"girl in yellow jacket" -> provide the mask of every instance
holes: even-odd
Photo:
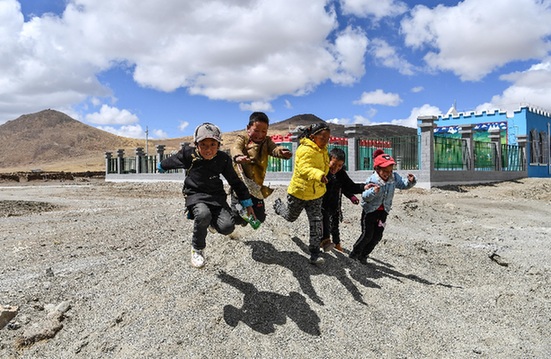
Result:
[[[330,136],[330,129],[326,123],[316,123],[307,128],[300,137],[300,144],[296,151],[293,175],[287,191],[287,204],[283,203],[279,198],[274,201],[274,211],[290,222],[294,222],[305,208],[309,223],[310,236],[309,240],[310,263],[318,265],[323,264],[324,260],[320,255],[320,244],[322,237],[322,213],[321,208],[323,197],[326,191],[327,175],[329,168],[329,157],[327,147]]]

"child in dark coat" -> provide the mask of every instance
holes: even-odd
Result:
[[[323,225],[323,234],[320,246],[326,253],[333,248],[343,252],[341,244],[339,225],[343,218],[342,211],[342,204],[341,199],[343,195],[349,199],[353,204],[359,204],[359,199],[353,194],[358,194],[362,193],[366,185],[362,183],[358,184],[352,181],[343,167],[345,162],[345,152],[339,148],[333,148],[329,153],[330,160],[329,167],[329,172],[327,176],[328,182],[326,185],[326,192],[323,197],[322,205]]]
[[[183,168],[187,170],[182,192],[185,197],[185,205],[189,213],[189,217],[194,219],[194,225],[192,239],[191,264],[195,267],[200,268],[204,266],[205,260],[203,251],[206,246],[207,229],[211,226],[220,233],[226,235],[234,231],[235,225],[230,207],[227,202],[227,195],[220,174],[224,177],[249,215],[254,216],[251,197],[246,186],[240,179],[234,169],[231,157],[226,153],[220,150],[221,135],[220,130],[216,125],[209,123],[203,123],[196,128],[194,138],[195,147],[186,145],[176,154],[158,163],[157,168],[161,173],[171,169]]]

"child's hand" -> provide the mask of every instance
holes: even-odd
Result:
[[[350,199],[352,203],[356,205],[359,204],[359,200],[356,196],[352,196]]]
[[[365,191],[371,188],[373,188],[374,193],[378,193],[380,189],[380,186],[377,184],[373,183],[369,183],[364,186]]]
[[[236,163],[249,163],[251,162],[251,158],[248,158],[250,157],[243,155],[239,155],[241,156],[236,156],[234,159]]]
[[[288,149],[282,149],[281,152],[281,156],[286,159],[290,159],[292,156],[292,152]]]
[[[250,207],[246,207],[247,213],[248,215],[253,217],[256,220],[257,219],[252,206],[248,206]]]
[[[410,173],[407,176],[408,181],[410,182],[414,182],[416,178],[414,177],[416,176]]]
[[[373,183],[369,183],[364,186],[364,190],[368,190],[369,188],[376,187],[377,185]]]
[[[328,182],[328,180],[326,176],[324,175],[321,180],[322,183],[327,184]]]

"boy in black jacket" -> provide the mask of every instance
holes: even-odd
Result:
[[[194,267],[200,268],[204,266],[205,260],[203,251],[206,246],[207,227],[212,226],[215,230],[224,235],[234,232],[235,226],[230,207],[227,202],[227,196],[220,174],[224,177],[236,194],[241,203],[250,215],[254,216],[250,194],[245,184],[240,180],[233,167],[232,160],[228,154],[219,150],[221,139],[220,129],[216,125],[209,123],[203,123],[196,128],[194,135],[195,147],[186,145],[176,154],[158,163],[157,168],[161,173],[171,169],[184,168],[186,172],[183,189],[186,207],[189,212],[189,217],[194,219],[194,226],[192,240],[191,262]]]
[[[326,185],[327,189],[322,202],[323,228],[323,234],[320,246],[326,253],[334,248],[342,252],[343,250],[340,241],[340,235],[339,224],[342,220],[341,195],[343,195],[350,199],[353,204],[358,204],[359,200],[354,194],[363,192],[365,185],[354,183],[343,168],[345,161],[345,152],[339,148],[333,148],[329,153],[330,161],[329,166],[330,168],[327,176],[328,182]]]

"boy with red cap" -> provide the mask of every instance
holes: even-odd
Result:
[[[384,153],[383,149],[377,149],[374,153],[374,168],[375,172],[366,180],[366,184],[371,188],[365,190],[362,194],[362,208],[363,206],[361,221],[362,231],[360,236],[354,245],[349,257],[357,260],[363,264],[367,264],[367,258],[382,238],[387,216],[391,209],[395,189],[408,189],[413,187],[417,181],[415,176],[411,173],[407,175],[407,178],[402,178],[398,173],[394,172],[394,166],[396,163],[390,155]]]

